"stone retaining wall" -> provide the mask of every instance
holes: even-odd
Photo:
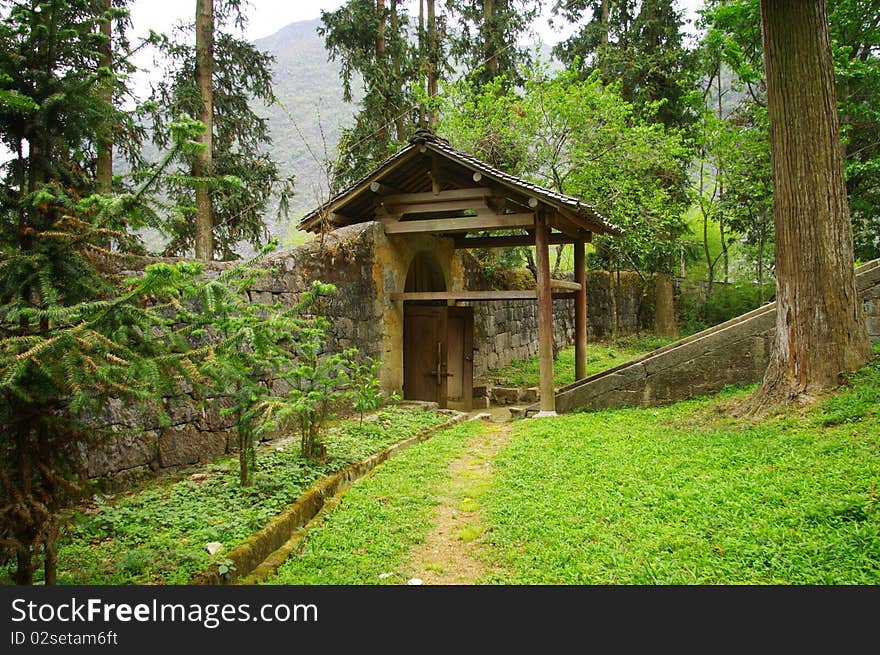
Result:
[[[759,382],[766,369],[776,327],[775,302],[720,325],[669,345],[634,361],[595,375],[560,390],[555,398],[558,412],[613,407],[658,405],[717,392],[727,385]],[[874,343],[880,343],[880,260],[875,260],[857,269],[857,284],[865,308],[868,333]],[[534,405],[527,411],[538,410]]]

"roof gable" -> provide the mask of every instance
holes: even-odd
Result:
[[[622,230],[604,219],[592,207],[580,200],[531,183],[499,170],[476,158],[454,148],[445,140],[426,130],[418,130],[405,148],[386,160],[374,170],[305,216],[298,224],[299,229],[316,232],[322,229],[380,219],[388,214],[387,200],[405,196],[411,199],[421,199],[424,194],[434,194],[454,201],[433,206],[439,216],[454,213],[458,216],[467,203],[463,201],[455,202],[455,189],[472,196],[481,190],[489,191],[490,201],[499,215],[506,216],[530,213],[541,207],[552,210],[557,222],[554,226],[564,231],[622,234]],[[491,228],[467,227],[482,223],[462,220],[462,232]],[[515,221],[508,221],[512,227],[519,227]]]

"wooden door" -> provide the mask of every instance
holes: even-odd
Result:
[[[473,384],[473,307],[454,306],[446,308],[448,312],[447,323],[447,371],[448,375],[447,404],[451,408],[468,411],[472,408]]]
[[[404,398],[410,400],[419,400],[437,402],[440,407],[446,407],[448,385],[445,364],[447,353],[447,306],[421,306],[404,304]]]
[[[469,307],[424,306],[405,304],[404,312],[404,399],[437,402],[442,409],[453,405],[456,409],[468,410],[472,408],[473,380],[473,309]]]

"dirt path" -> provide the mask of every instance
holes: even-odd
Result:
[[[417,546],[413,551],[408,569],[410,578],[421,579],[423,584],[472,584],[488,570],[486,563],[477,556],[484,527],[479,513],[480,501],[494,478],[494,456],[508,442],[510,424],[486,420],[484,430],[474,438],[460,458],[450,464],[450,484],[441,497],[435,516],[434,525],[425,542]]]

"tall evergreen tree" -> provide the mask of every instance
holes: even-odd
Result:
[[[171,201],[166,229],[170,237],[164,254],[180,255],[192,252],[196,239],[197,215],[204,231],[209,224],[205,214],[209,206],[202,192],[207,192],[210,202],[210,222],[213,237],[212,254],[207,251],[207,236],[198,256],[202,258],[236,259],[240,241],[258,248],[269,239],[262,215],[274,197],[279,199],[279,211],[286,213],[288,200],[293,188],[293,178],[282,178],[276,164],[267,151],[271,143],[267,121],[253,110],[251,103],[256,100],[269,104],[274,102],[271,81],[272,57],[226,30],[234,25],[240,28],[246,23],[240,0],[216,0],[213,4],[214,29],[212,58],[205,43],[204,52],[198,56],[191,39],[193,24],[183,27],[174,39],[164,39],[158,47],[169,63],[165,73],[155,85],[147,109],[152,122],[154,143],[162,149],[170,146],[168,123],[181,114],[210,118],[210,132],[202,135],[204,149],[197,153],[181,152],[178,163],[180,174],[166,178],[164,190]],[[205,66],[211,66],[211,112],[203,99],[208,91],[198,83],[208,74]],[[206,29],[208,16],[204,16],[201,27]]]
[[[111,235],[124,248],[127,236],[114,228],[137,220],[134,195],[111,200],[92,194],[96,187],[96,158],[103,142],[131,145],[131,122],[110,100],[125,89],[107,65],[106,34],[101,32],[108,19],[125,21],[123,9],[107,9],[104,0],[47,0],[39,3],[15,2],[0,22],[0,137],[15,156],[3,166],[0,209],[0,424],[0,490],[5,501],[0,508],[0,544],[17,552],[17,583],[30,582],[36,553],[42,550],[48,584],[55,580],[54,544],[59,528],[54,516],[70,487],[69,475],[76,469],[78,429],[66,409],[82,410],[101,393],[126,387],[131,390],[158,378],[134,362],[149,349],[150,322],[111,310],[132,298],[107,284],[100,267],[110,254],[104,246]],[[117,51],[113,70],[123,70]]]
[[[503,75],[507,81],[505,86],[513,85],[522,81],[520,74],[522,67],[530,62],[531,54],[527,49],[517,45],[517,41],[540,13],[543,3],[520,0],[447,0],[446,4],[457,25],[457,32],[451,39],[451,52],[467,72],[472,83],[478,88],[494,78]]]
[[[319,33],[323,37],[331,59],[340,61],[344,101],[353,102],[355,94],[353,86],[358,78],[364,88],[354,126],[344,131],[340,140],[338,158],[332,172],[335,188],[340,188],[365,174],[404,143],[419,123],[419,107],[442,71],[436,64],[440,46],[437,41],[437,16],[432,17],[433,1],[428,0],[428,24],[423,33],[410,27],[410,17],[399,0],[350,0],[337,10],[322,12]]]
[[[568,65],[577,64],[585,74],[599,70],[605,83],[620,81],[622,95],[637,108],[642,115],[661,122],[668,127],[682,127],[692,121],[690,102],[690,55],[684,44],[682,11],[675,8],[674,0],[564,0],[555,7],[556,13],[574,22],[589,14],[589,19],[580,30],[554,48],[554,53]]]

